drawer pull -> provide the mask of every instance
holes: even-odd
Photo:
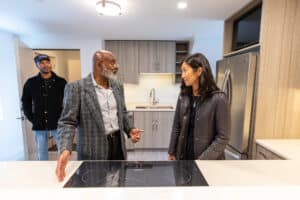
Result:
[[[267,159],[267,157],[263,152],[259,151],[259,154],[265,159]]]

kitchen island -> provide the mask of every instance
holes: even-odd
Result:
[[[299,199],[300,195],[300,160],[246,160],[244,161],[195,161],[210,186],[184,187],[132,187],[126,188],[122,187],[94,188],[63,188],[63,186],[80,165],[82,161],[70,161],[67,166],[65,179],[62,183],[57,182],[55,175],[56,161],[28,161],[6,162],[0,162],[0,194],[5,196],[8,195],[6,199],[41,199],[68,199],[131,199],[188,199],[198,197],[202,199],[271,199],[281,199],[285,198],[290,199]]]

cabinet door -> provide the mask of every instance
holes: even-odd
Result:
[[[174,67],[176,58],[175,57],[175,42],[171,41],[159,41],[157,45],[157,59],[159,66],[159,72],[162,73],[174,73],[175,71]]]
[[[134,126],[137,128],[146,130],[145,129],[145,117],[144,112],[134,112]],[[144,139],[143,135],[144,136],[143,134],[139,142],[134,144],[134,147],[137,148],[141,148],[144,144],[145,137]]]
[[[272,152],[258,144],[256,144],[256,160],[282,160],[283,158]]]
[[[131,142],[131,138],[130,140],[126,134],[125,133],[126,145],[126,149],[129,150],[133,150],[134,148],[134,143]],[[128,111],[128,118],[130,126],[134,126],[134,113],[130,111],[129,113]]]
[[[138,83],[139,69],[139,63],[138,56],[139,52],[138,41],[106,41],[105,43],[106,49],[112,52],[116,56],[117,62],[120,66],[118,74],[119,80],[125,83],[129,83],[136,84]]]
[[[142,41],[140,42],[139,43],[139,60],[140,72],[143,73],[174,73],[175,59],[175,42],[170,41]]]
[[[116,58],[118,63],[120,63],[120,62],[119,58],[121,53],[120,52],[120,47],[119,49],[120,44],[119,41],[105,41],[105,49],[112,52],[114,54]],[[119,81],[124,82],[124,70],[120,68],[118,72],[118,77]]]
[[[153,130],[153,148],[167,149],[169,147],[169,143],[171,135],[171,133],[173,122],[174,113],[173,111],[171,112],[164,111],[162,112],[153,112],[153,119],[154,123]]]
[[[155,56],[156,48],[155,42],[151,41],[140,41],[139,44],[139,71],[142,73],[153,73],[152,69],[155,64],[154,65],[155,60]]]
[[[141,136],[141,138],[139,142],[135,143],[135,149],[145,149],[152,148],[153,138],[153,130],[152,116],[152,112],[134,112],[135,127],[140,128],[138,129],[143,129],[144,131]]]

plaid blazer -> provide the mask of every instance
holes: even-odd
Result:
[[[106,160],[108,153],[108,144],[107,137],[105,134],[105,129],[101,110],[92,81],[92,73],[85,78],[75,82],[67,84],[64,92],[63,109],[61,116],[58,122],[58,147],[59,153],[66,149],[72,152],[72,144],[76,129],[77,127],[77,146],[78,160]],[[118,122],[121,134],[121,143],[125,160],[127,157],[125,138],[124,132],[128,135],[132,128],[132,124],[129,124],[125,102],[123,85],[117,81],[109,80],[109,83],[113,90],[113,93],[117,103],[117,108]]]

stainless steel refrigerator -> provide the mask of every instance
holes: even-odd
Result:
[[[258,76],[257,70],[258,66],[258,53],[247,53],[224,58],[223,60],[217,61],[217,71],[216,78],[218,87],[226,93],[230,104],[231,118],[231,135],[229,143],[225,151],[226,159],[251,159],[252,157],[251,153],[252,151],[254,136],[254,124],[255,112],[257,84],[256,84]]]

